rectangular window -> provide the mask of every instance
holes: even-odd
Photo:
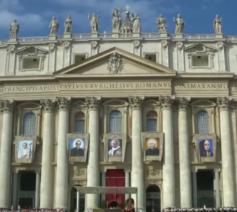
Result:
[[[208,55],[196,55],[192,56],[192,66],[195,67],[208,67],[209,65],[209,60]]]
[[[156,54],[154,53],[148,53],[150,54],[145,54],[145,58],[153,62],[156,62]]]
[[[36,57],[28,57],[23,59],[22,69],[39,69],[40,62],[40,58]]]
[[[75,129],[76,133],[84,133],[85,131],[85,120],[79,119],[80,120],[76,120],[75,123]]]
[[[74,64],[79,64],[83,62],[86,58],[86,54],[76,54],[74,58]]]

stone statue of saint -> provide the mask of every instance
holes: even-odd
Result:
[[[99,25],[98,21],[98,17],[93,13],[92,15],[88,15],[88,18],[90,22],[91,32],[92,33],[97,33],[98,31],[98,25]]]
[[[18,20],[14,20],[10,25],[10,38],[14,39],[17,38],[17,35],[19,31],[19,25],[17,21]]]
[[[56,35],[58,30],[59,25],[57,19],[53,16],[49,25],[50,33],[50,35]]]
[[[182,34],[184,30],[184,21],[182,17],[181,18],[180,14],[176,14],[178,15],[174,18],[175,26],[175,34]]]
[[[166,34],[167,32],[166,20],[164,16],[160,15],[157,19],[157,23],[158,29],[160,34]]]
[[[114,9],[112,13],[112,32],[115,33],[119,33],[121,29],[121,17],[120,13],[118,9]]]
[[[222,24],[221,17],[217,15],[216,16],[213,23],[214,30],[215,34],[222,34]]]
[[[65,21],[64,24],[64,33],[66,34],[70,34],[72,31],[72,20],[71,16],[68,16]]]
[[[140,33],[141,27],[141,23],[140,18],[137,14],[133,20],[133,33]]]

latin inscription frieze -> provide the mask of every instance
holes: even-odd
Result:
[[[175,89],[194,89],[192,90],[201,89],[205,90],[208,89],[213,89],[224,90],[228,89],[228,83],[226,82],[186,82],[180,81],[182,82],[176,82]]]
[[[69,83],[64,83],[60,85],[60,89],[65,90],[72,90],[76,89],[85,90],[96,90],[100,89],[102,90],[107,89],[111,90],[122,89],[128,90],[131,89],[151,89],[164,88],[169,89],[171,86],[171,82],[169,81],[151,81],[143,82],[145,81],[141,81],[139,82],[104,82],[96,83],[92,82],[84,83],[73,82]]]
[[[0,87],[0,93],[30,93],[51,92],[63,91],[88,90],[123,90],[142,89],[146,90],[147,89],[170,89],[171,87],[171,83],[169,80],[165,80],[153,81],[149,80],[146,81],[142,80],[144,81],[140,81],[112,82],[65,82],[54,83],[44,84],[26,85],[28,84],[22,85],[7,85]]]

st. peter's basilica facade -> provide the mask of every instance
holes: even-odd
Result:
[[[5,41],[0,41],[0,98],[1,102],[0,125],[0,208],[58,208],[81,211],[90,208],[106,208],[115,203],[120,207],[124,207],[126,199],[131,196],[135,201],[135,206],[142,211],[159,211],[163,208],[172,207],[186,208],[199,207],[237,207],[237,187],[237,37],[226,36],[222,32],[222,25],[220,17],[216,16],[213,23],[213,35],[184,35],[184,20],[179,14],[175,18],[175,33],[171,35],[167,32],[165,17],[159,16],[157,20],[158,33],[141,33],[140,18],[126,10],[122,13],[115,8],[112,15],[112,33],[100,33],[98,19],[94,13],[88,17],[92,33],[76,35],[72,33],[72,18],[67,16],[64,25],[64,35],[58,35],[58,21],[54,16],[50,23],[49,36],[26,38],[18,37],[19,25],[15,20],[10,26],[10,39]]]

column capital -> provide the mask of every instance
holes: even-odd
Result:
[[[0,111],[4,112],[5,111],[9,111],[9,112],[13,110],[14,101],[13,103],[13,101],[5,100],[4,101],[0,101]]]
[[[189,99],[185,98],[179,98],[178,101],[179,106],[179,110],[187,110],[187,109],[189,105]]]
[[[90,110],[93,110],[98,109],[99,103],[100,103],[100,99],[95,97],[86,97],[85,100],[86,104]]]
[[[217,103],[219,108],[223,110],[228,110],[230,102],[230,100],[226,97],[219,97],[221,98],[217,98]]]
[[[58,97],[57,99],[57,103],[60,110],[64,110],[68,109],[69,105],[69,100],[67,98],[63,97]]]
[[[128,97],[129,102],[131,107],[133,108],[131,109],[139,109],[140,108],[142,103],[144,99],[144,97],[140,97],[136,96],[137,97]]]
[[[159,98],[160,103],[161,101],[162,109],[167,109],[172,107],[172,104],[174,100],[172,97],[168,96],[163,96]]]
[[[54,101],[53,101],[49,99],[43,99],[45,100],[41,100],[40,102],[43,107],[44,111],[51,112],[53,110],[54,106]]]

